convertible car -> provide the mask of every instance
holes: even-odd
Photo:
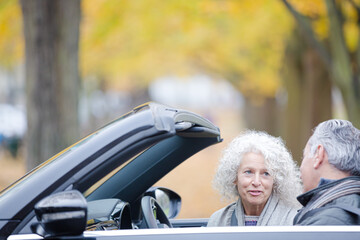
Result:
[[[203,117],[185,110],[176,109],[156,103],[148,103],[138,107],[61,152],[28,173],[23,177],[0,193],[0,239],[168,239],[217,239],[221,238],[234,239],[316,239],[320,238],[335,239],[360,239],[360,226],[306,227],[294,226],[282,227],[235,227],[211,228],[205,227],[208,219],[176,219],[181,207],[181,197],[171,189],[152,186],[159,180],[192,155],[212,145],[222,141],[219,128]]]

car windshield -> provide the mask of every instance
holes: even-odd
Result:
[[[22,177],[4,189],[0,192],[0,198],[7,192],[14,188],[19,186],[28,179],[36,173],[42,171],[43,171],[49,166],[54,163],[58,160],[63,158],[69,154],[69,153],[77,148],[96,135],[99,132],[92,133],[94,134],[89,135],[78,142],[67,148],[55,155],[51,158],[46,161],[30,171]]]

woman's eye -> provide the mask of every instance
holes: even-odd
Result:
[[[245,174],[251,174],[251,171],[249,170],[244,171]]]
[[[264,172],[265,177],[266,176],[270,176],[270,175],[268,172]]]

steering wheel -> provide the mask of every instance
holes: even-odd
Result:
[[[146,228],[159,228],[159,226],[157,222],[157,219],[160,223],[160,226],[169,227],[167,228],[172,228],[172,224],[170,222],[168,218],[158,203],[153,197],[149,196],[144,196],[141,200],[141,207],[143,215],[143,221],[145,225]]]

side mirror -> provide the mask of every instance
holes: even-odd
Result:
[[[167,188],[161,187],[152,187],[144,194],[150,196],[151,196],[156,199],[156,200],[159,204],[168,218],[171,219],[175,218],[179,213],[181,208],[181,197],[175,192]]]
[[[86,228],[87,214],[87,202],[81,193],[75,189],[70,191],[66,191],[53,194],[39,201],[35,206],[35,212],[38,222],[31,226],[33,232],[45,238],[50,238],[60,236],[72,236],[81,235]]]

